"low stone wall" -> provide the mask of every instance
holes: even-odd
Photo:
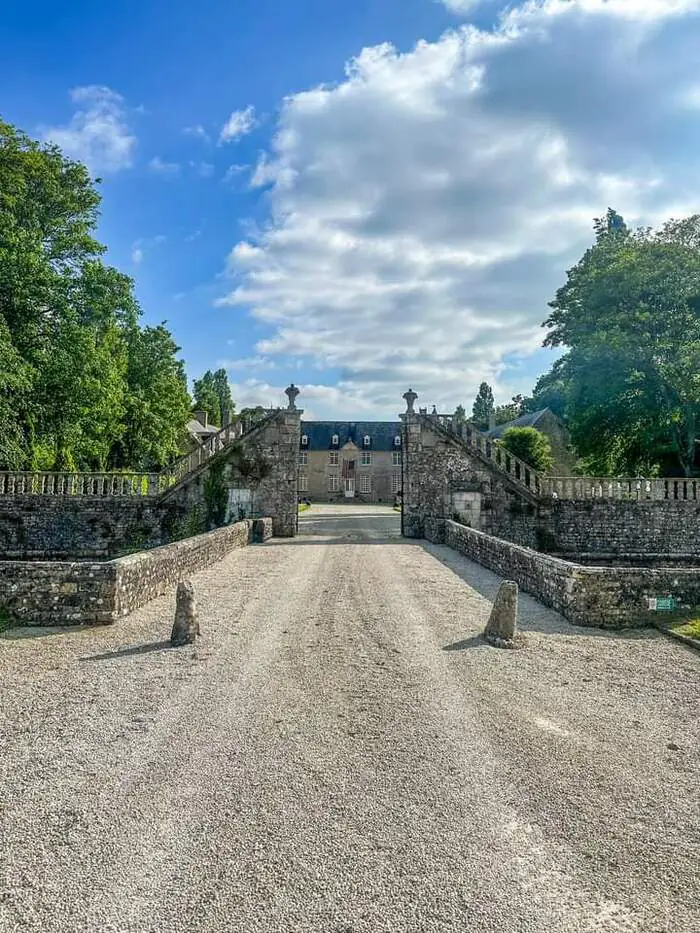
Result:
[[[221,560],[235,548],[242,547],[254,540],[265,541],[271,536],[272,519],[261,519],[254,522],[248,520],[161,547],[111,561],[97,562],[0,561],[0,614],[7,614],[12,624],[35,625],[108,624],[129,613],[175,586],[178,581]]]
[[[700,607],[700,568],[588,567],[555,558],[483,533],[451,521],[434,521],[426,525],[426,535],[431,540],[446,544],[503,577],[514,580],[527,592],[557,611],[574,624],[606,628],[644,627],[651,624],[659,615],[648,609],[648,598],[669,595],[673,595],[681,606]]]

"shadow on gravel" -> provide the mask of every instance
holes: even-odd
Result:
[[[83,657],[79,659],[82,662],[89,662],[118,659],[120,658],[150,653],[157,651],[163,651],[171,648],[170,640],[166,640],[133,647],[119,649],[114,651],[92,656]]]
[[[471,648],[489,648],[489,646],[480,634],[442,647],[442,651],[459,651]]]
[[[519,625],[523,632],[531,631],[546,634],[599,638],[610,640],[640,641],[657,639],[663,636],[654,629],[649,628],[612,631],[594,627],[574,626],[558,613],[537,600],[521,589],[519,595]],[[502,580],[500,576],[444,545],[436,545],[421,539],[420,545],[432,556],[461,579],[472,589],[492,604]]]

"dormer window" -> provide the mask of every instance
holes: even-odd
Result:
[[[339,436],[335,433],[332,437],[332,445],[334,446],[338,446],[339,444]]]
[[[365,447],[369,447],[371,443],[371,439],[369,435],[365,435],[363,439],[363,444]]]
[[[308,446],[308,435],[304,434],[301,437],[301,442],[302,446]]]
[[[394,437],[394,446],[398,447],[401,446],[401,437],[402,436],[398,435]]]

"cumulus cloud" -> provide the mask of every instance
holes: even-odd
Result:
[[[126,104],[122,96],[105,86],[92,85],[74,88],[70,94],[71,99],[78,107],[67,125],[42,128],[42,134],[45,139],[58,145],[67,155],[86,164],[92,174],[115,172],[129,167],[132,163],[136,140],[129,127]]]
[[[209,134],[201,124],[189,126],[183,128],[184,134],[201,140],[204,142],[209,142],[210,138]]]
[[[232,112],[230,116],[220,131],[219,143],[228,143],[235,142],[251,132],[255,126],[255,111],[252,105],[244,109]]]
[[[161,245],[166,242],[166,235],[160,234],[155,236],[146,238],[140,238],[135,241],[132,247],[131,257],[132,261],[135,265],[140,265],[144,259],[146,251]]]
[[[700,35],[700,0],[532,0],[508,11],[491,32],[465,26],[401,55],[390,44],[366,49],[348,64],[345,81],[294,95],[285,101],[271,151],[262,158],[253,178],[271,201],[270,221],[261,234],[234,245],[226,264],[233,286],[221,303],[246,308],[271,331],[255,350],[265,356],[292,355],[336,370],[341,379],[324,397],[315,387],[316,405],[333,409],[340,395],[355,412],[393,413],[409,383],[414,385],[425,402],[447,409],[469,399],[481,379],[489,379],[502,397],[524,386],[513,361],[526,360],[540,344],[548,300],[590,241],[592,220],[613,205],[632,223],[655,223],[670,215],[695,211],[700,173],[695,160],[697,129],[688,106],[697,93],[696,48]]]
[[[446,8],[449,11],[456,14],[461,14],[470,12],[487,1],[485,0],[435,0]]]

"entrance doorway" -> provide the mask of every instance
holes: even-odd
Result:
[[[344,492],[345,498],[354,498],[355,494],[355,477],[346,477],[344,483],[345,483]]]

